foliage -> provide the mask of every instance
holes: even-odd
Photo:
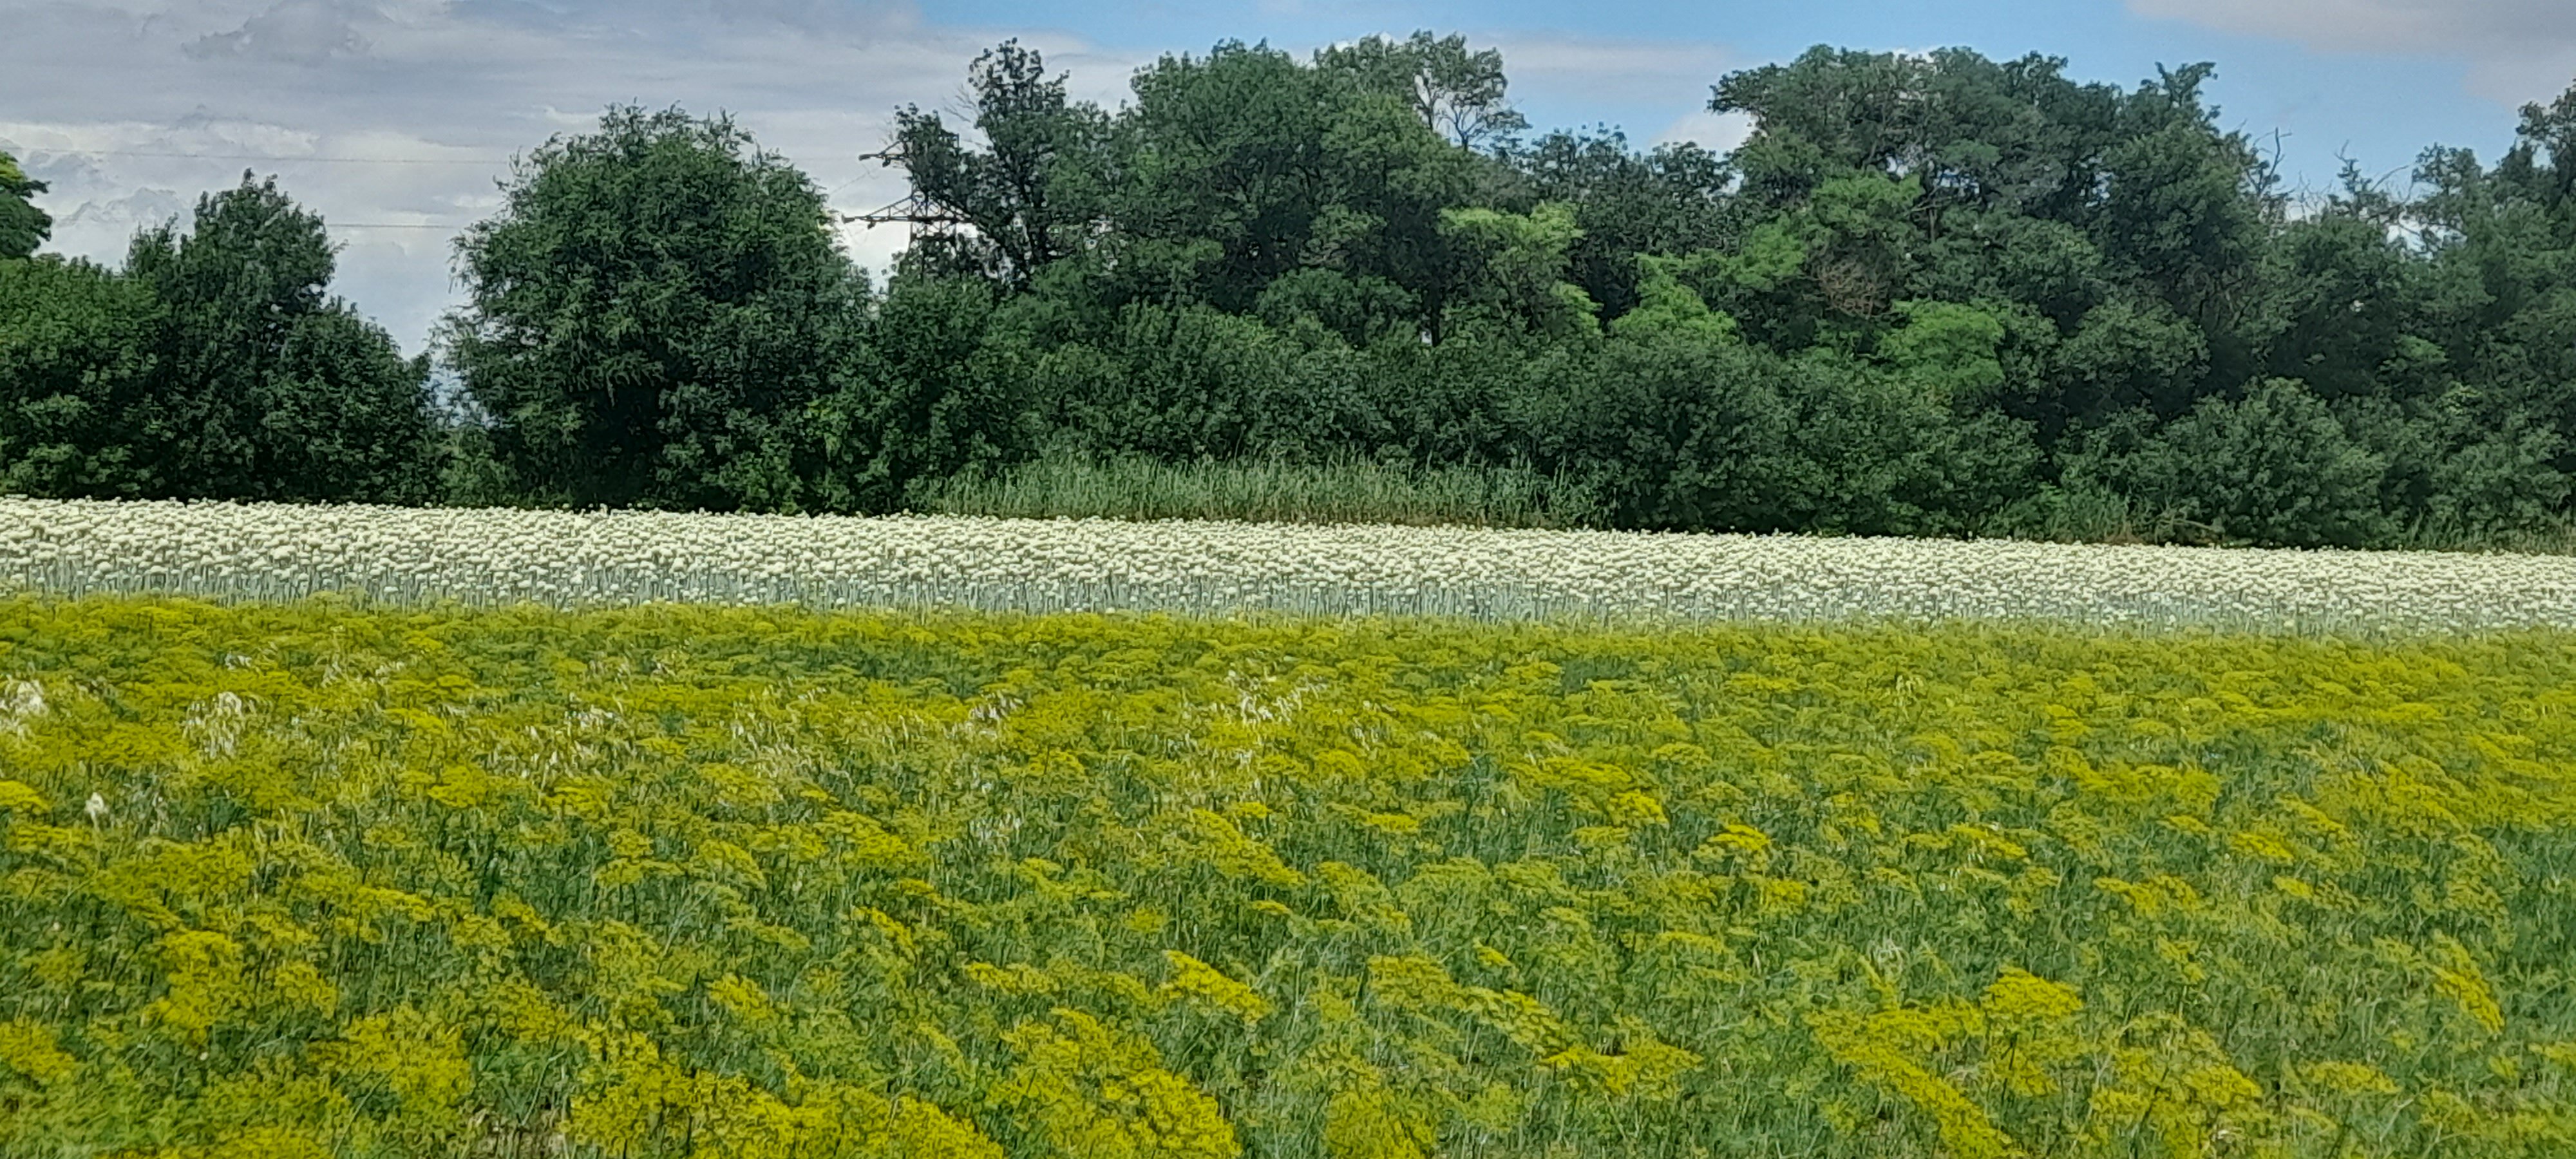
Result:
[[[0,618],[0,1150],[15,1153],[756,1156],[2094,1155],[2543,1156],[2576,1144],[2576,995],[2568,992],[2575,644],[2556,632],[2392,644],[2052,630],[1715,627],[1655,635],[1366,620],[1225,624],[1132,617],[848,616],[677,607],[583,614],[17,599]]]
[[[1316,53],[1315,64],[1321,72],[1352,76],[1364,91],[1401,99],[1426,127],[1466,149],[1509,145],[1512,135],[1528,127],[1526,119],[1507,104],[1507,82],[1500,52],[1492,49],[1470,50],[1463,35],[1439,36],[1419,30],[1403,41],[1372,35],[1350,44],[1329,46]]]
[[[240,306],[171,299],[154,326],[126,327],[107,293],[54,270],[69,297],[0,320],[22,415],[0,432],[0,477],[47,494],[298,495],[504,504],[886,514],[925,490],[999,477],[1045,453],[1164,464],[1406,462],[1426,469],[1529,470],[1600,495],[1603,524],[1622,529],[2082,537],[2301,545],[2492,548],[2569,542],[2576,513],[2576,93],[2529,107],[2502,157],[2429,149],[2408,190],[2385,189],[2348,164],[2338,188],[2292,198],[2256,138],[2208,101],[2213,64],[2185,63],[2126,86],[2080,77],[2059,57],[1818,49],[1716,78],[1706,108],[1748,122],[1740,147],[1634,146],[1615,128],[1531,133],[1498,50],[1425,30],[1296,53],[1230,40],[1140,68],[1116,103],[1079,99],[1036,49],[1011,40],[973,57],[954,112],[902,106],[881,159],[903,171],[913,237],[876,296],[835,244],[825,194],[727,118],[612,108],[596,130],[541,146],[458,254],[472,298],[443,344],[472,401],[417,438],[388,354],[353,316],[314,325],[293,359],[242,338]],[[0,262],[35,245],[14,168],[0,175]],[[278,397],[272,442],[222,406],[256,380]],[[195,282],[225,262],[320,270],[302,242],[292,255],[206,250]]]
[[[174,221],[137,235],[122,272],[51,258],[0,264],[0,486],[36,495],[290,501],[422,502],[433,498],[434,438],[425,359],[404,359],[388,334],[327,292],[336,257],[320,217],[298,206],[275,185],[246,176],[239,187],[200,198],[187,233]]]
[[[321,219],[288,200],[272,179],[255,183],[247,172],[240,187],[201,199],[188,236],[168,226],[137,236],[127,260],[127,274],[151,287],[160,315],[154,348],[156,384],[140,418],[153,468],[168,473],[163,493],[227,499],[417,501],[423,497],[431,437],[424,358],[403,359],[389,335],[343,302],[325,296],[336,258]]]
[[[1596,506],[1580,488],[1521,469],[1456,467],[1417,468],[1368,460],[1331,461],[1311,466],[1281,460],[1225,461],[1210,459],[1174,464],[1142,457],[1094,460],[1056,451],[997,475],[966,474],[942,479],[922,489],[912,506],[935,514],[1029,518],[1109,518],[1151,520],[1236,520],[1249,522],[1565,528],[1585,525],[1597,518]]]
[[[62,260],[49,255],[32,261],[0,262],[0,492],[55,497],[135,497],[164,493],[162,476],[148,460],[150,447],[136,445],[129,423],[151,390],[153,305],[146,287],[87,262]]]
[[[2272,379],[2238,400],[2206,399],[2183,419],[2162,429],[2136,446],[2107,453],[2100,472],[2122,493],[2205,526],[2218,537],[2313,546],[2360,546],[2387,536],[2376,500],[2387,461],[2354,441],[2336,416],[2299,382]]]
[[[730,120],[626,107],[609,110],[592,133],[555,137],[516,166],[500,214],[475,225],[459,243],[458,261],[469,304],[450,321],[446,351],[473,397],[492,417],[495,452],[530,494],[572,503],[793,510],[812,504],[817,483],[807,409],[834,387],[864,289],[829,228],[821,194],[803,174],[756,147]]]
[[[46,183],[27,178],[14,156],[0,150],[0,262],[28,257],[51,236],[52,217],[33,203],[34,196],[48,191]]]
[[[977,101],[972,127],[984,140],[984,150],[971,150],[939,114],[908,106],[897,113],[893,163],[901,163],[922,207],[972,227],[972,235],[947,238],[915,261],[971,270],[1026,289],[1037,271],[1076,252],[1086,243],[1106,192],[1100,154],[1108,121],[1097,110],[1068,103],[1063,77],[1047,78],[1041,54],[1012,40],[978,56],[970,70],[970,87]]]
[[[828,394],[809,404],[806,425],[822,442],[821,507],[878,512],[896,510],[914,483],[1019,457],[1025,369],[988,340],[996,305],[990,288],[974,278],[915,275],[895,279],[871,321],[870,340],[859,352],[854,369]]]

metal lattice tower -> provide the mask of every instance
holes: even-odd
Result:
[[[882,224],[904,223],[910,225],[913,240],[918,241],[928,234],[941,234],[956,226],[964,223],[964,219],[940,210],[924,201],[916,192],[868,213],[838,215],[844,223],[862,223],[871,229]],[[884,165],[895,165],[906,159],[903,150],[897,146],[859,156],[860,161],[875,160]]]

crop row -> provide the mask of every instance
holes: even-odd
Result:
[[[59,594],[155,593],[289,600],[332,591],[390,602],[536,603],[561,608],[665,602],[867,607],[949,607],[1038,612],[1128,610],[1430,615],[1486,620],[1667,618],[1765,621],[2011,619],[2279,630],[2425,630],[2576,626],[2576,558],[2534,556],[2214,549],[2017,542],[1682,535],[1531,530],[931,517],[858,518],[0,499],[0,584]]]

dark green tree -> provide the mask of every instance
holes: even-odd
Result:
[[[412,502],[429,498],[435,475],[426,358],[404,359],[387,333],[328,292],[336,255],[321,217],[299,207],[270,180],[246,175],[239,187],[200,198],[188,233],[173,222],[138,235],[130,249],[126,271],[153,302],[148,385],[116,421],[117,438],[151,494],[247,500]]]
[[[148,289],[105,268],[49,256],[25,261],[0,261],[0,492],[59,498],[136,498],[174,493],[152,446],[139,439],[132,423],[144,411],[151,382],[154,307]]]
[[[830,507],[876,513],[901,509],[913,485],[965,471],[1007,465],[1027,457],[1031,368],[1024,344],[1007,341],[997,326],[996,288],[978,277],[906,274],[896,277],[876,310],[853,363],[832,392],[811,405],[811,422],[823,445],[822,497]]]
[[[2490,169],[2465,149],[2430,149],[2418,165],[2416,178],[2428,190],[2409,207],[2409,218],[2423,227],[2425,259],[2410,280],[2418,332],[2425,342],[2402,350],[2405,370],[2447,378],[2472,398],[2491,429],[2519,416],[2560,437],[2550,465],[2561,474],[2576,473],[2576,87],[2554,102],[2525,107],[2516,144]]]
[[[2272,379],[2256,385],[2241,398],[2206,397],[2185,417],[2157,428],[2136,422],[2106,426],[2077,467],[2080,478],[2101,480],[2157,515],[2181,519],[2224,541],[2278,545],[2355,547],[2386,543],[2398,528],[2398,519],[2381,505],[2381,491],[2389,460],[2358,440],[2325,403],[2295,380]]]
[[[1573,205],[1580,234],[1568,253],[1568,278],[1600,306],[1604,320],[1617,319],[1640,301],[1641,256],[1685,254],[1726,248],[1735,243],[1741,224],[1728,190],[1735,176],[1722,158],[1692,143],[1663,145],[1643,154],[1631,150],[1624,135],[1611,131],[1595,133],[1552,132],[1509,158],[1525,184],[1532,204],[1550,201]]]
[[[460,238],[457,260],[469,302],[446,325],[446,350],[472,397],[492,416],[494,453],[529,495],[546,501],[676,508],[804,510],[817,505],[820,444],[810,413],[851,359],[865,285],[837,242],[822,196],[804,174],[764,150],[729,119],[626,107],[609,110],[595,132],[556,137],[517,164],[503,188],[505,207]]]
[[[902,166],[921,210],[965,226],[968,232],[940,234],[924,258],[952,272],[976,272],[1025,291],[1045,266],[1085,250],[1102,224],[1109,181],[1108,118],[1096,106],[1068,101],[1063,75],[1047,76],[1041,54],[1013,40],[982,53],[968,71],[975,107],[971,125],[983,147],[972,147],[936,113],[909,106],[897,111],[895,137],[887,163]]]

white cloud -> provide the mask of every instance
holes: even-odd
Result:
[[[1629,105],[1673,106],[1677,114],[1705,105],[1711,85],[1730,69],[1741,67],[1740,59],[1722,45],[1700,41],[1610,39],[1508,32],[1475,42],[1500,49],[1516,100],[1551,99],[1578,106]]]
[[[873,209],[904,194],[900,172],[858,157],[884,145],[898,104],[948,107],[963,90],[967,62],[1009,32],[931,27],[902,0],[6,0],[10,64],[0,68],[0,143],[53,188],[39,200],[58,219],[52,250],[120,261],[134,230],[185,212],[202,191],[233,186],[246,168],[278,176],[283,189],[325,217],[344,246],[334,289],[385,323],[407,349],[419,349],[453,296],[451,241],[464,225],[491,212],[510,160],[557,133],[585,129],[609,104],[682,105],[694,112],[728,111],[765,146],[800,164],[845,212]],[[1116,97],[1138,61],[1052,36],[1023,36],[1086,97]],[[881,272],[906,239],[899,227],[843,232],[855,258]]]
[[[1743,144],[1752,135],[1755,125],[1752,116],[1742,112],[1720,113],[1703,110],[1678,118],[1654,138],[1652,144],[1694,143],[1712,152],[1724,154]]]
[[[185,44],[182,50],[193,57],[236,56],[281,63],[316,64],[338,55],[363,55],[372,43],[358,29],[362,22],[381,22],[382,16],[369,6],[338,0],[281,0],[274,7],[247,19],[234,31],[204,35]]]
[[[2282,38],[2319,50],[2434,55],[2468,63],[2472,91],[2509,104],[2548,99],[2565,90],[2576,75],[2576,14],[2568,0],[2128,0],[2129,9],[2145,16],[2182,20],[2226,31]]]
[[[5,0],[9,63],[0,69],[0,143],[53,188],[40,200],[59,222],[51,249],[119,261],[134,230],[185,212],[201,192],[233,186],[246,168],[278,176],[284,190],[325,217],[344,246],[336,290],[385,323],[407,349],[418,350],[454,295],[449,257],[455,234],[493,209],[510,160],[557,133],[582,131],[613,103],[729,112],[764,145],[799,164],[845,213],[877,209],[906,193],[900,172],[860,157],[885,145],[898,105],[954,111],[962,105],[967,64],[983,49],[1012,34],[1044,53],[1052,70],[1070,72],[1073,96],[1115,106],[1134,71],[1157,53],[1107,53],[1059,32],[944,27],[925,20],[912,0]],[[1469,39],[1503,49],[1516,100],[1576,108],[1626,107],[1641,124],[1668,124],[1656,138],[1725,146],[1741,129],[1700,113],[1710,83],[1739,62],[1716,44],[1510,33]],[[851,227],[841,233],[856,259],[881,274],[907,239],[904,227]]]
[[[135,231],[153,226],[188,211],[192,203],[188,197],[173,189],[147,188],[121,198],[86,201],[54,224],[58,234],[75,232],[92,233],[108,231],[120,236],[129,236]]]

